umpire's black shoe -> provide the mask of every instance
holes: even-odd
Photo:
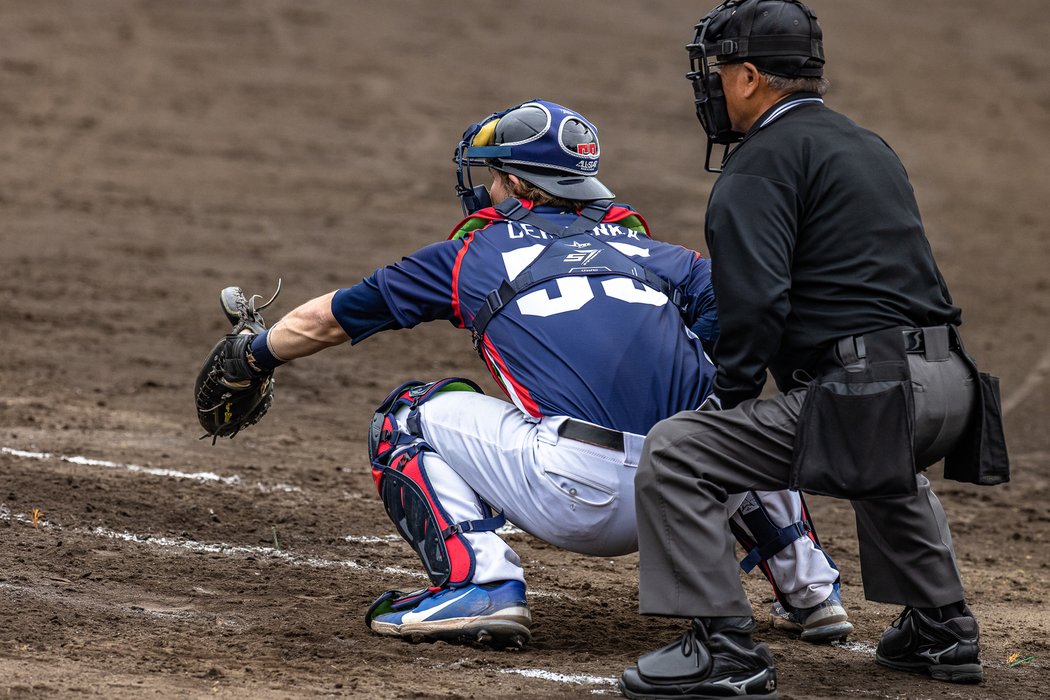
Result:
[[[929,675],[938,680],[960,683],[978,683],[984,678],[979,653],[979,630],[977,621],[969,614],[939,622],[914,608],[907,607],[882,636],[876,651],[876,661],[885,666],[899,670]]]
[[[731,698],[776,699],[776,674],[768,648],[763,644],[755,645],[750,638],[754,625],[750,617],[694,619],[690,629],[681,639],[661,649],[642,656],[636,666],[627,668],[620,678],[619,686],[622,693],[633,700],[657,700],[665,698],[683,698],[706,699]]]

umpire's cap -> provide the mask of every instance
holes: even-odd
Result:
[[[718,63],[752,62],[759,70],[770,74],[791,78],[819,78],[823,75],[824,55],[822,41],[822,31],[813,12],[799,0],[727,0],[713,10],[701,23],[707,25],[702,38],[707,57],[714,56]]]

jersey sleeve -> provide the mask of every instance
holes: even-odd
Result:
[[[706,350],[710,350],[718,338],[720,331],[715,293],[711,277],[711,268],[710,261],[698,256],[693,268],[688,290],[693,299],[691,318],[695,319],[689,328],[700,338]]]
[[[374,275],[351,287],[338,290],[333,297],[331,310],[338,323],[351,339],[351,344],[355,344],[380,331],[397,329],[402,327],[394,317],[382,296]]]
[[[796,191],[783,183],[751,174],[722,175],[711,195],[705,228],[708,247],[711,255],[714,289],[718,302],[721,333],[715,349],[718,370],[714,388],[726,409],[759,395],[764,384],[766,368],[779,348],[790,308],[791,264],[795,243],[798,205]]]
[[[410,328],[423,322],[443,319],[452,321],[454,317],[452,299],[453,271],[457,255],[464,245],[461,240],[449,240],[432,244],[415,252],[396,263],[378,269],[374,276],[379,292],[394,318],[402,328]]]

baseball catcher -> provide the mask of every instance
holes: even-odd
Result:
[[[380,403],[369,426],[370,463],[376,487],[395,528],[416,552],[433,585],[411,593],[387,591],[365,615],[371,630],[381,635],[518,646],[530,640],[531,620],[521,559],[496,532],[508,520],[538,538],[571,551],[608,558],[637,551],[634,479],[646,432],[658,421],[679,412],[710,408],[714,369],[703,348],[719,334],[708,261],[692,250],[652,239],[643,217],[628,206],[611,202],[614,195],[597,177],[600,149],[596,127],[577,112],[547,101],[532,100],[493,114],[467,128],[455,151],[457,191],[466,215],[445,240],[423,248],[354,285],[306,302],[265,331],[256,326],[226,337],[214,351],[204,378],[214,375],[218,390],[207,392],[202,422],[211,435],[231,435],[260,416],[272,390],[271,374],[280,364],[347,341],[356,344],[376,333],[441,319],[463,329],[508,401],[484,395],[476,383],[460,378],[405,382]],[[799,495],[786,492],[743,494],[727,505],[734,529],[749,552],[743,567],[760,567],[772,581],[778,602],[777,624],[812,641],[836,640],[852,630],[839,598],[837,569],[821,549]],[[491,188],[472,183],[472,166],[489,168]],[[226,408],[246,419],[236,424],[226,421]]]

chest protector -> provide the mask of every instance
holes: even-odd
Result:
[[[549,236],[544,250],[520,273],[512,280],[505,280],[487,295],[485,301],[475,312],[472,327],[474,348],[479,351],[487,326],[514,298],[536,286],[553,279],[570,276],[615,275],[629,277],[666,295],[684,318],[688,316],[692,300],[685,292],[684,287],[674,285],[636,260],[594,235],[593,230],[600,223],[607,220],[612,206],[610,201],[602,200],[590,203],[579,212],[576,219],[566,227],[559,227],[549,219],[528,209],[518,199],[508,198],[492,209],[499,217],[491,216],[491,220],[506,220],[527,224],[543,232]]]

